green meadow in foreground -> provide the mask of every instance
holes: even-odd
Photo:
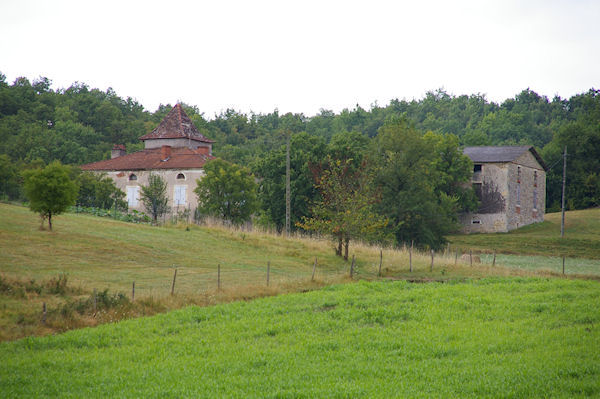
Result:
[[[69,332],[65,334],[0,343],[0,391],[3,397],[130,397],[161,398],[172,397],[227,398],[474,397],[515,398],[538,397],[587,397],[600,395],[600,287],[597,281],[520,278],[494,278],[456,283],[415,284],[403,281],[369,282],[333,286],[302,294],[291,294],[209,307],[190,307],[166,314]]]

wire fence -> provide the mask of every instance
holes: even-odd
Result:
[[[320,264],[317,257],[313,263],[300,268],[282,267],[275,262],[267,261],[262,265],[241,265],[219,264],[214,267],[194,267],[174,265],[166,266],[153,276],[141,275],[126,283],[121,280],[114,287],[121,291],[128,291],[127,284],[131,287],[132,297],[151,296],[161,296],[169,294],[191,295],[222,290],[248,289],[286,285],[300,286],[314,281],[321,283],[341,282],[347,279],[373,279],[389,277],[397,277],[410,279],[411,273],[421,277],[434,278],[446,272],[453,266],[479,268],[496,267],[503,270],[518,269],[533,273],[537,272],[570,275],[600,276],[600,260],[559,257],[513,255],[468,251],[455,249],[436,252],[430,251],[426,252],[409,249],[392,251],[393,256],[384,256],[391,252],[382,250],[378,259],[360,260],[354,257],[342,267]]]

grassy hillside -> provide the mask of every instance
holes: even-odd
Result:
[[[7,397],[228,397],[232,398],[467,397],[521,398],[526,397],[574,398],[600,395],[600,314],[597,309],[600,292],[597,281],[507,278],[473,281],[451,284],[419,284],[403,282],[365,282],[335,286],[303,294],[294,294],[204,308],[192,307],[166,314],[50,336],[0,344],[0,391]]]
[[[335,282],[347,281],[350,264],[333,255],[332,243],[327,240],[288,238],[259,233],[193,226],[150,227],[84,215],[66,214],[56,218],[54,232],[39,230],[39,218],[26,208],[0,203],[0,341],[32,335],[42,335],[175,309],[190,304],[205,305],[313,289]],[[470,268],[465,262],[456,264],[452,253],[445,257],[436,254],[434,269],[430,270],[430,255],[413,253],[413,271],[409,272],[409,251],[385,249],[383,253],[382,274],[384,278],[443,280],[477,277],[532,274],[532,272],[500,267],[491,268],[489,263]],[[356,274],[359,278],[376,279],[379,265],[379,248],[351,244],[351,253],[356,255]],[[569,265],[567,273],[597,274],[599,268],[595,265]],[[221,266],[221,290],[217,290],[217,265]],[[95,288],[101,297],[94,307],[92,293]],[[175,268],[177,272],[174,296],[170,296]],[[315,256],[318,260],[314,283],[311,278]],[[270,285],[266,286],[267,262],[270,262]],[[135,282],[135,303],[130,301],[133,282]],[[43,303],[47,306],[47,317],[42,321]],[[542,261],[536,263],[537,267],[548,269]]]
[[[567,212],[565,220],[565,237],[561,239],[560,235],[561,223],[561,213],[554,213],[546,214],[544,223],[530,225],[507,233],[485,234],[455,235],[448,238],[452,246],[490,252],[496,249],[501,253],[536,255],[577,257],[593,259],[600,259],[600,208]]]

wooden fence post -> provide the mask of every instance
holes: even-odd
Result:
[[[458,256],[458,248],[455,253],[455,266],[457,266]]]
[[[311,281],[315,281],[314,280],[317,264],[317,257],[315,257],[315,259],[312,272]]]
[[[494,249],[493,258],[492,267],[494,267],[496,262],[496,249]]]
[[[133,281],[132,286],[132,302],[134,301],[135,297],[135,281]]]
[[[565,272],[565,257],[563,254],[562,259],[562,273],[564,276]]]
[[[270,261],[268,261],[267,266],[267,278],[266,282],[268,288],[269,285],[270,269]]]
[[[350,269],[350,277],[352,280],[354,272],[355,259],[355,255],[353,255],[352,261]]]
[[[432,248],[431,253],[431,259],[430,272],[433,272],[434,258],[434,251]]]
[[[97,310],[97,292],[96,288],[94,288],[93,293],[93,309],[94,315],[96,314]]]
[[[472,268],[473,264],[472,251],[472,250],[469,250],[470,265]]]
[[[42,318],[42,323],[45,324],[46,322],[46,316],[47,312],[46,303],[44,302],[43,301]]]
[[[378,277],[381,277],[382,260],[382,249],[380,249],[380,259],[378,273]]]
[[[176,280],[177,272],[177,268],[175,268],[174,273],[172,284],[171,295],[174,295],[175,284]]]
[[[220,268],[220,264],[218,264],[217,277],[217,283],[218,287],[217,287],[220,292],[221,289],[221,281],[220,274],[221,276]]]
[[[411,245],[409,249],[409,271],[412,272],[412,253],[414,242],[414,240],[411,240]]]

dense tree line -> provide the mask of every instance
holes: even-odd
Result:
[[[311,208],[322,199],[311,170],[327,157],[361,163],[366,159],[372,169],[373,182],[381,194],[380,202],[371,205],[380,210],[397,227],[392,233],[400,243],[410,235],[427,244],[444,234],[452,224],[452,213],[472,206],[473,200],[469,193],[459,191],[465,167],[458,148],[467,145],[535,145],[550,168],[547,177],[547,209],[556,211],[560,205],[562,170],[560,161],[564,147],[568,148],[568,171],[567,202],[570,210],[600,205],[600,91],[593,89],[566,99],[556,96],[551,99],[527,89],[500,104],[489,101],[481,94],[453,96],[442,90],[430,91],[421,99],[407,100],[393,99],[386,105],[372,104],[369,110],[358,106],[337,113],[324,109],[314,116],[286,113],[246,114],[228,109],[213,117],[206,117],[197,107],[184,104],[185,110],[202,133],[217,142],[213,154],[226,160],[249,168],[259,180],[259,221],[281,229],[284,224],[284,201],[285,139],[290,134],[292,145],[292,225],[296,226],[311,215]],[[113,144],[126,144],[129,153],[143,148],[138,138],[152,130],[172,107],[168,104],[162,106],[150,113],[132,98],[120,98],[112,89],[102,91],[77,82],[67,88],[53,90],[47,77],[31,81],[20,77],[10,84],[0,72],[0,196],[11,199],[23,198],[22,171],[43,166],[57,160],[70,166],[108,158]],[[398,164],[402,174],[388,165],[392,151],[407,164]],[[420,156],[413,165],[408,157],[402,158],[409,147]],[[406,189],[395,192],[396,199],[386,198],[386,191],[394,185]],[[428,199],[418,204],[410,204],[416,196]],[[422,178],[428,173],[436,175],[437,179]]]

